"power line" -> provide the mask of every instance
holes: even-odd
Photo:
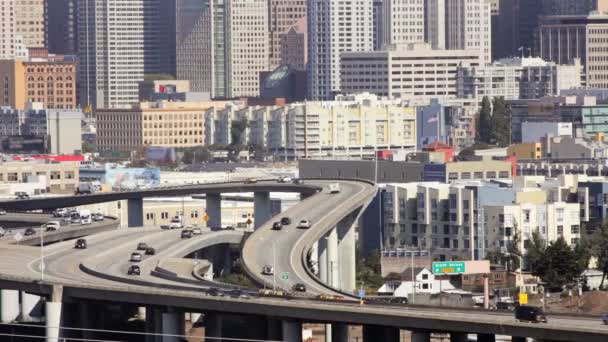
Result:
[[[44,325],[11,323],[6,323],[0,322],[1,325],[20,327],[29,327],[43,329],[51,328],[50,329],[70,330],[90,332],[97,332],[117,334],[143,335],[148,336],[164,336],[168,337],[193,338],[201,339],[201,336],[186,335],[174,334],[152,333],[130,331],[118,330],[97,329],[68,327],[62,326],[56,327],[52,327]],[[283,342],[282,340],[254,339],[234,338],[205,336],[204,339],[213,340],[237,341],[250,342]],[[123,341],[103,340],[79,339],[85,341],[110,342],[121,342]],[[70,340],[80,340],[78,339],[74,339],[70,338]],[[18,336],[16,335],[8,335],[11,336]],[[1,333],[0,336],[4,336]]]
[[[104,340],[92,339],[88,339],[65,337],[60,337],[59,336],[58,341],[76,341],[97,342],[126,342],[128,341],[112,340]],[[45,339],[47,338],[46,334],[45,336],[30,335],[20,334],[16,334],[0,333],[0,336],[17,337],[24,338],[41,339]]]

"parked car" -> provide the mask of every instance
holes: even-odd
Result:
[[[517,321],[521,321],[537,323],[544,322],[542,323],[547,323],[547,318],[542,308],[532,306],[524,305],[520,305],[515,308],[515,318]]]
[[[298,223],[297,228],[304,229],[309,229],[311,226],[311,222],[308,220],[302,220]]]
[[[45,224],[44,224],[42,228],[46,230],[44,231],[55,231],[59,229],[61,225],[62,224],[58,221],[50,221]]]
[[[29,236],[34,235],[36,234],[36,230],[33,228],[27,228],[24,233],[25,236]]]
[[[514,303],[510,302],[497,302],[496,305],[496,309],[499,310],[505,310],[512,311],[516,308],[515,307]]]
[[[141,270],[139,266],[137,265],[130,265],[127,272],[128,275],[135,275],[139,276],[141,274]]]
[[[86,249],[87,247],[87,240],[83,238],[81,238],[76,240],[75,247],[77,249]]]
[[[286,225],[290,225],[291,223],[291,219],[288,217],[283,217],[281,220],[281,225],[286,226]]]
[[[282,229],[282,225],[281,222],[274,222],[272,228],[274,230],[280,230]]]
[[[305,285],[301,283],[298,283],[293,286],[293,290],[299,292],[306,292],[306,287]]]
[[[148,247],[147,243],[141,242],[137,244],[137,250],[146,250]]]
[[[183,230],[181,233],[181,238],[183,239],[188,238],[192,238],[193,235],[191,230]]]
[[[262,274],[265,275],[272,275],[274,274],[274,270],[273,266],[269,265],[264,265],[262,269]]]
[[[148,255],[155,255],[155,248],[151,247],[147,247],[145,250],[145,254]]]
[[[131,255],[130,261],[134,262],[138,262],[142,261],[142,254],[138,252],[133,252]]]
[[[212,296],[218,296],[219,294],[219,289],[217,288],[212,287],[207,290],[207,293]]]

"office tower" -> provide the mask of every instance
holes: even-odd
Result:
[[[289,31],[280,35],[280,64],[287,64],[297,70],[304,71],[306,70],[307,58],[307,23],[306,18],[301,18],[296,24],[289,29]]]
[[[595,15],[561,16],[552,16],[542,17],[540,24],[537,43],[539,56],[544,59],[561,64],[569,64],[576,58],[580,58],[585,68],[587,86],[597,88],[608,88],[608,39],[605,32],[608,32],[608,15]]]
[[[340,54],[349,51],[373,51],[373,0],[308,0],[308,7],[308,79],[308,86],[309,98],[318,100],[327,99],[332,99],[335,94],[340,91]]]
[[[288,33],[292,27],[296,26],[300,19],[306,16],[306,0],[270,0],[269,3],[270,22],[269,20],[270,38],[270,63],[269,68],[272,70],[281,64],[282,55],[281,44],[282,36]]]
[[[492,56],[494,60],[509,57],[525,55],[530,55],[534,47],[534,33],[538,26],[539,16],[542,10],[542,3],[537,0],[500,0],[498,14],[493,18],[492,33]]]
[[[46,0],[46,45],[50,53],[58,54],[73,55],[77,54],[76,8],[77,0]]]
[[[15,24],[15,33],[22,37],[24,43],[27,48],[45,48],[45,0],[14,0]]]
[[[16,0],[2,0],[0,3],[0,26],[1,30],[0,39],[0,59],[27,59],[27,50],[23,42],[23,38],[17,34],[16,18],[15,8]]]
[[[174,17],[169,1],[159,0],[78,0],[77,7],[78,54],[79,60],[79,105],[100,108],[127,107],[138,101],[138,82],[142,81],[146,75],[174,73],[174,58],[172,54],[175,50],[175,34],[170,20]]]
[[[446,45],[446,37],[445,12],[446,0],[426,0],[425,17],[425,41],[430,44],[435,49],[445,49]]]
[[[384,0],[374,0],[373,3],[373,44],[374,50],[379,50],[382,48],[383,40],[383,25],[384,20],[383,15],[383,4]]]
[[[425,6],[423,0],[384,0],[382,17],[384,26],[383,31],[383,44],[400,44],[424,42],[425,34],[424,26],[425,22]]]
[[[542,9],[543,15],[586,15],[595,11],[608,14],[608,0],[542,0]]]

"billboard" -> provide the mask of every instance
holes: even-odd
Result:
[[[106,175],[105,177],[106,183],[110,184],[113,188],[126,190],[141,189],[155,187],[160,185],[160,168],[110,168],[106,170]]]

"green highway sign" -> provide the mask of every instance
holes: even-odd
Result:
[[[449,261],[445,262],[432,262],[432,273],[437,275],[446,274],[460,274],[465,273],[465,261]]]
[[[289,278],[289,273],[287,272],[283,272],[281,275],[281,279],[286,280],[290,279]]]

